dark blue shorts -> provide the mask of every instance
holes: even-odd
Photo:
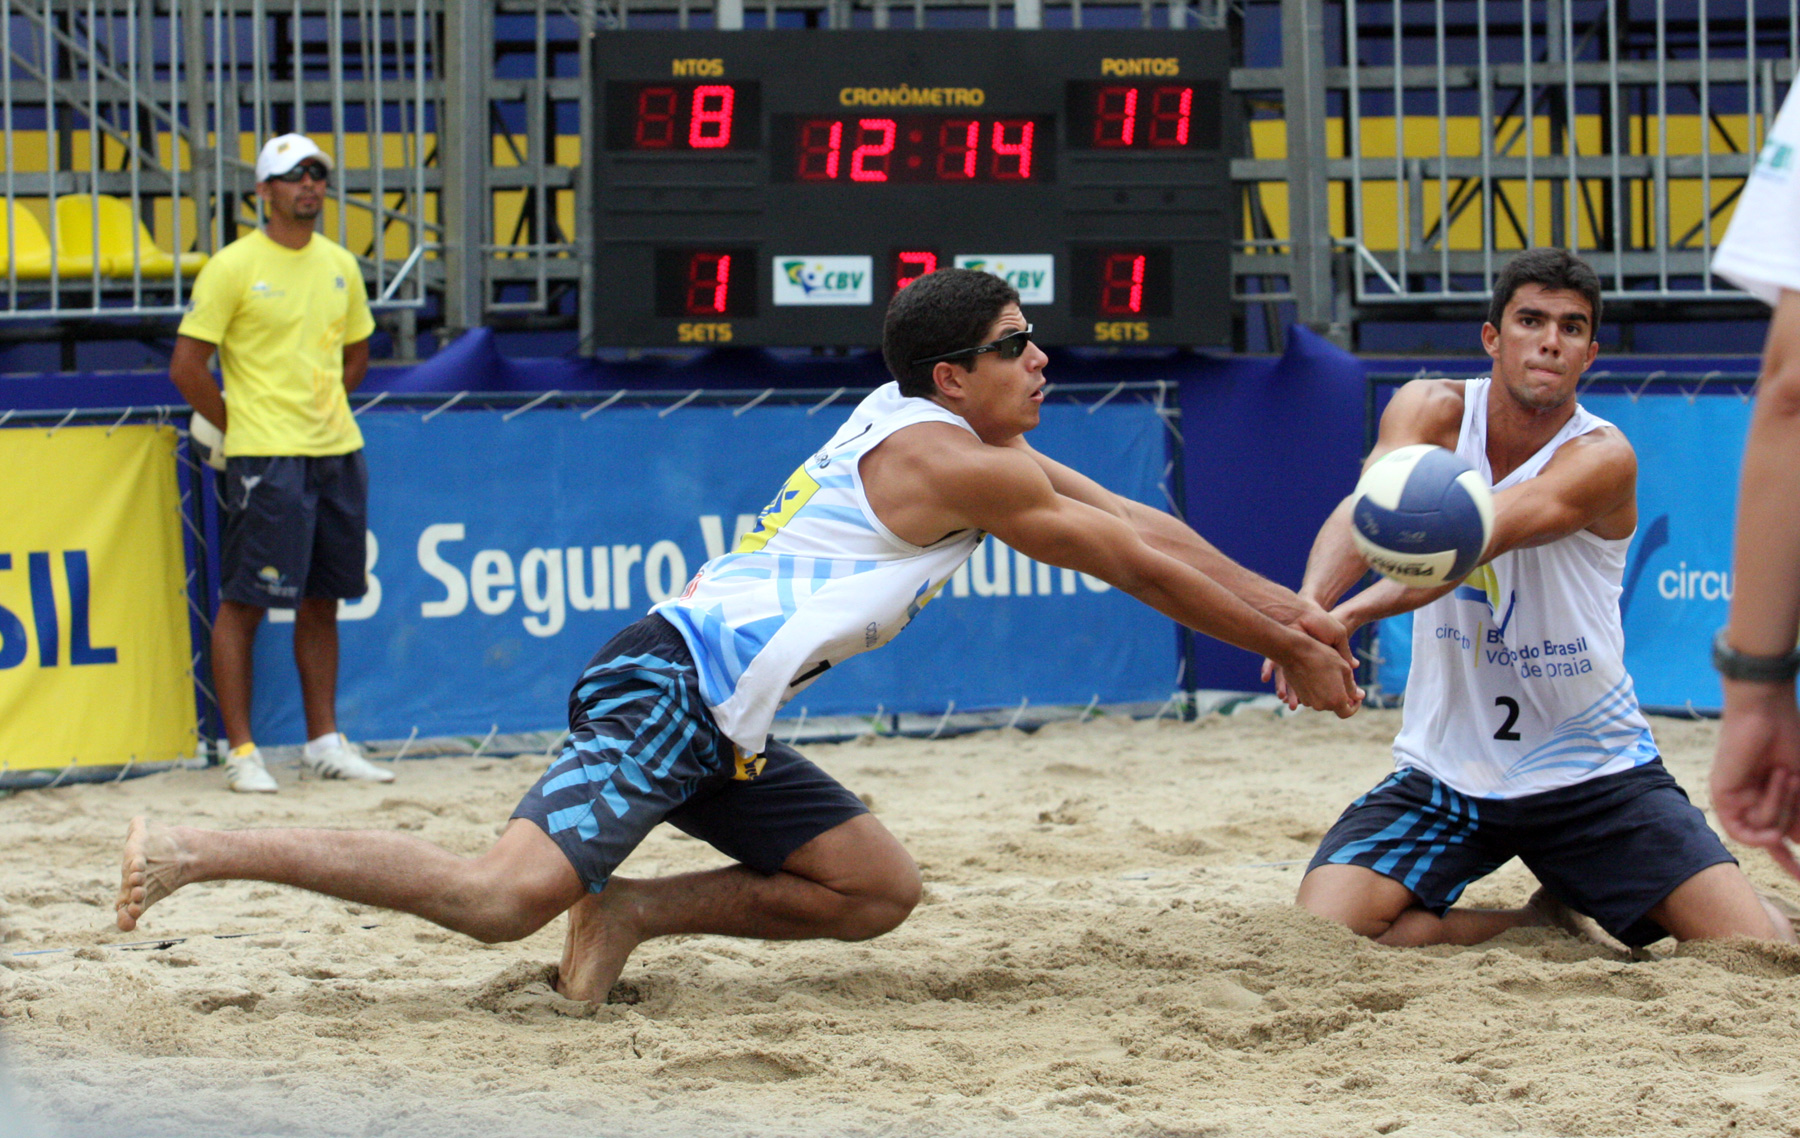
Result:
[[[1350,806],[1327,833],[1307,870],[1334,863],[1362,866],[1400,882],[1413,892],[1422,906],[1441,917],[1468,886],[1517,855],[1555,898],[1590,917],[1625,944],[1639,948],[1669,934],[1645,915],[1686,880],[1710,866],[1735,861],[1659,760],[1632,769],[1539,794],[1510,799],[1471,798],[1416,768],[1398,771]]]
[[[354,599],[367,593],[367,469],[361,450],[335,456],[241,456],[229,458],[223,478],[223,530],[220,595],[223,599],[266,608],[293,608],[301,598]]]
[[[603,647],[583,673],[570,698],[570,737],[558,758],[525,796],[512,816],[535,822],[558,844],[591,892],[601,892],[615,868],[663,820],[760,873],[775,874],[795,851],[819,835],[868,810],[856,796],[793,749],[770,738],[762,755],[745,756],[719,731],[701,698],[696,670],[685,641],[671,623],[653,614],[629,626]]]

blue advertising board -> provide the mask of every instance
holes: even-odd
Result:
[[[1710,665],[1709,648],[1713,634],[1726,621],[1731,591],[1731,558],[1738,475],[1751,412],[1748,400],[1730,392],[1691,398],[1680,394],[1586,394],[1581,405],[1618,426],[1632,443],[1638,458],[1638,528],[1628,555],[1620,601],[1626,639],[1626,662],[1642,705],[1660,710],[1715,711],[1722,705],[1722,690]],[[1403,690],[1410,658],[1410,614],[1382,622],[1380,683],[1387,692]]]
[[[738,415],[729,407],[688,405],[665,415],[653,408],[614,406],[595,414],[542,408],[508,418],[498,412],[454,410],[427,420],[418,413],[374,411],[361,417],[370,476],[370,595],[340,608],[340,728],[356,739],[440,735],[551,729],[565,726],[567,694],[582,667],[607,639],[660,600],[679,593],[702,562],[731,548],[795,467],[829,436],[851,405],[848,399],[815,415],[800,407],[760,406]],[[785,710],[788,716],[921,712],[1041,704],[1164,700],[1176,685],[1176,638],[1170,621],[1098,580],[1028,561],[990,537],[920,618],[892,644],[831,671]],[[1149,405],[1122,398],[1102,407],[1048,404],[1032,444],[1130,498],[1160,506],[1169,433]],[[304,737],[289,623],[269,622],[256,641],[253,727],[259,742],[291,743]]]
[[[1627,661],[1643,706],[1670,709],[1717,710],[1722,704],[1722,688],[1710,664],[1711,637],[1727,619],[1738,476],[1751,413],[1749,400],[1730,393],[1690,399],[1681,395],[1588,395],[1581,402],[1590,410],[1616,424],[1632,443],[1638,457],[1639,525],[1628,558],[1620,602],[1626,637]]]

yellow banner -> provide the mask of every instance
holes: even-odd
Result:
[[[0,429],[0,567],[0,767],[6,769],[108,766],[167,760],[195,753],[197,733],[175,460],[176,432],[172,427]]]

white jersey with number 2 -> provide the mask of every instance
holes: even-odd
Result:
[[[1624,640],[1618,601],[1630,538],[1605,539],[1583,529],[1546,545],[1512,550],[1481,566],[1451,592],[1414,612],[1412,669],[1407,684],[1402,728],[1393,745],[1397,767],[1417,767],[1466,795],[1513,799],[1636,767],[1657,758],[1655,743],[1623,661]],[[1456,452],[1492,482],[1485,442],[1491,379],[1466,381],[1462,425]],[[1538,475],[1564,442],[1610,424],[1579,407],[1569,422],[1541,449],[1494,488],[1505,490]]]

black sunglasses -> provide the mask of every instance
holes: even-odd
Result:
[[[302,162],[284,173],[272,176],[271,180],[289,183],[299,183],[304,177],[311,176],[315,181],[326,182],[329,178],[329,171],[323,164],[315,162]]]
[[[1002,360],[1018,359],[1031,344],[1030,335],[1034,327],[1029,324],[1023,329],[1017,330],[988,343],[935,356],[912,361],[911,366],[915,367],[993,352]]]

